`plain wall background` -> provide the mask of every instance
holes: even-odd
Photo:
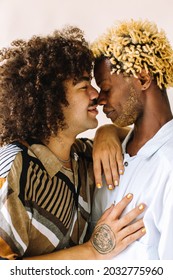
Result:
[[[140,19],[148,19],[157,23],[158,27],[164,29],[172,45],[173,45],[173,0],[84,0],[6,0],[0,0],[0,25],[1,29],[0,34],[0,47],[8,46],[12,40],[19,38],[27,39],[36,34],[44,35],[45,34],[51,33],[56,29],[60,28],[67,24],[77,25],[79,27],[84,30],[86,37],[90,42],[95,39],[98,35],[102,33],[117,20]],[[100,107],[100,112],[98,117],[99,125],[106,123],[110,123],[110,120],[105,117]],[[80,136],[93,137],[96,130],[89,130],[86,132],[81,134]],[[172,108],[173,110],[173,89],[169,89],[168,94]]]

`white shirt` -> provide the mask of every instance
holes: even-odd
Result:
[[[119,186],[112,191],[108,190],[105,186],[100,189],[96,189],[95,193],[95,197],[93,205],[92,222],[94,225],[105,209],[107,209],[114,201],[119,202],[127,193],[133,193],[134,197],[133,199],[123,213],[123,215],[136,206],[143,202],[147,205],[144,215],[144,222],[146,229],[146,234],[141,238],[133,243],[125,250],[118,255],[115,259],[168,259],[173,260],[173,119],[167,123],[138,151],[137,155],[131,157],[126,153],[124,152],[124,157],[125,173],[121,176]],[[133,130],[132,129],[126,138],[123,144],[123,150],[125,151],[126,145]]]

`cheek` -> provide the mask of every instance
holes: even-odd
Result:
[[[118,91],[114,92],[116,91],[112,92],[111,92],[107,99],[107,100],[111,107],[116,108],[120,106],[124,103],[126,98],[125,97],[121,92]]]
[[[139,97],[140,97],[137,92],[134,88],[130,88],[129,95],[127,99],[126,98],[126,102],[122,103],[125,105],[123,107],[127,114],[129,114],[133,115],[133,113],[138,112],[142,109],[142,105]]]
[[[119,104],[119,102],[117,98],[110,97],[109,99],[108,97],[108,103],[112,108],[116,108]]]

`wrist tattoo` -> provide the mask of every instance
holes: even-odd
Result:
[[[106,254],[110,252],[115,248],[116,244],[116,240],[115,236],[113,232],[109,226],[105,224],[104,224],[97,226],[94,230],[92,237],[91,242],[94,248],[101,254]]]

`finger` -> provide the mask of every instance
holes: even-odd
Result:
[[[99,223],[106,219],[110,214],[112,211],[114,207],[113,203],[109,208],[105,210],[98,222]]]
[[[129,225],[123,228],[119,233],[119,237],[122,239],[123,239],[129,235],[130,235],[139,230],[143,228],[144,228],[144,224],[143,219],[141,219],[137,221],[132,224]]]
[[[136,207],[125,215],[119,220],[119,225],[117,226],[121,227],[119,229],[124,227],[129,224],[133,221],[145,210],[146,206],[144,203],[141,203],[140,205]]]
[[[114,184],[112,174],[112,169],[110,163],[109,157],[105,156],[104,157],[102,160],[102,164],[103,170],[105,177],[108,189],[110,190],[114,189]]]
[[[97,188],[101,188],[102,186],[102,168],[100,159],[94,159],[93,162],[93,168],[94,174],[96,185]]]
[[[115,205],[111,213],[110,214],[110,218],[116,219],[120,218],[119,217],[127,206],[131,201],[133,198],[133,194],[130,193],[128,194],[119,202]],[[121,223],[121,227],[122,229],[122,224],[124,223]],[[120,221],[123,219],[121,218],[119,221]],[[124,225],[125,227],[125,224]]]
[[[113,189],[111,187],[112,184],[113,188],[119,185],[119,176],[123,174],[124,172],[123,157],[121,152],[119,151],[117,151],[116,154],[116,156],[114,156],[114,153],[109,156],[109,168],[111,169],[107,171],[109,172],[104,171],[107,184],[109,189]],[[102,164],[104,168],[104,163],[102,160]]]
[[[121,241],[122,245],[121,249],[123,250],[129,245],[140,238],[146,234],[146,230],[145,227],[143,227],[141,228],[135,232],[127,236]]]
[[[117,167],[119,175],[125,174],[124,173],[124,167],[123,160],[123,156],[121,152],[122,151],[117,151],[116,158],[117,163]]]
[[[109,178],[105,172],[105,176],[108,187],[111,184],[113,184],[113,188],[119,185],[119,172],[117,162],[114,156],[112,154],[109,158],[109,162],[111,177]]]

